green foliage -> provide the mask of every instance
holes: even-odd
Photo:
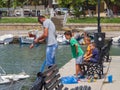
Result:
[[[120,6],[120,1],[118,0],[104,0],[104,1],[109,9],[111,8],[112,10],[113,5],[117,5]]]
[[[60,6],[60,7],[64,7],[68,8],[71,3],[72,3],[72,0],[58,0],[58,2]]]
[[[36,17],[32,18],[34,17],[28,17],[22,18],[18,17],[20,18],[15,17],[13,18],[4,18],[0,19],[0,23],[38,23],[37,18]],[[94,18],[85,17],[87,18],[68,18],[68,22],[66,23],[97,23],[97,17],[92,17]],[[101,23],[120,23],[120,18],[106,18],[108,17],[104,18],[106,17],[101,17]]]
[[[8,0],[0,0],[0,8],[4,7],[6,5],[7,1]]]
[[[16,18],[4,18],[0,19],[0,23],[38,23],[38,22],[37,18],[26,17],[24,18],[20,18],[14,17]]]
[[[69,17],[68,22],[69,23],[97,23],[97,17],[91,18],[85,17],[87,18],[78,18],[80,19],[76,18],[72,18],[70,19]],[[102,17],[101,19],[101,23],[120,23],[120,18],[108,18]]]
[[[39,5],[40,0],[0,0],[0,8],[4,7],[8,7],[8,4],[10,8],[11,7],[16,8],[18,6],[23,7],[23,5]]]
[[[84,11],[85,6],[87,6],[89,4],[95,5],[96,3],[96,1],[94,0],[58,0],[59,3],[61,7],[66,7],[70,9],[72,8],[73,12],[75,16],[75,17],[79,18],[82,13],[85,17],[85,9]],[[81,11],[81,9],[82,9],[82,10]]]

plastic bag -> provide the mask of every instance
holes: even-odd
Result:
[[[78,83],[77,79],[73,76],[66,76],[61,78],[61,82],[64,84],[73,84]]]

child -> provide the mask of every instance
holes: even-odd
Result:
[[[91,43],[90,40],[87,40],[86,44],[88,45],[87,48],[86,52],[84,56],[85,61],[86,60],[90,58],[88,57],[91,57],[92,51],[90,47]]]
[[[97,62],[97,61],[99,58],[99,52],[95,45],[95,43],[91,43],[90,45],[91,51],[92,49],[92,54],[86,57],[85,61],[96,62]]]
[[[64,34],[66,38],[67,39],[71,42],[70,43],[72,53],[72,57],[75,58],[76,62],[76,76],[78,79],[78,74],[80,74],[81,78],[83,76],[82,69],[81,71],[80,64],[82,64],[83,59],[83,55],[84,53],[80,46],[76,40],[76,39],[72,37],[72,32],[70,31],[66,31]]]
[[[72,31],[72,35],[78,42],[81,38],[80,33],[77,31],[73,29]]]

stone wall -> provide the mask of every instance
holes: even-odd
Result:
[[[120,31],[120,24],[116,24],[112,23],[114,24],[101,24],[101,30],[106,31],[106,30],[109,31]],[[72,29],[77,28],[91,27],[97,27],[97,24],[78,24],[70,23],[72,24],[68,24],[64,25]]]
[[[0,30],[29,30],[33,29],[42,30],[42,26],[38,23],[32,23],[34,24],[30,23],[17,23],[7,24],[1,23],[0,26]],[[101,24],[101,30],[104,30],[102,31],[106,30],[110,31],[108,30],[112,31],[112,30],[116,31],[120,31],[120,24]],[[72,23],[71,24],[67,24],[64,26],[71,28],[72,29],[77,28],[92,27],[97,27],[97,24],[78,24],[80,23],[76,24]],[[61,22],[56,22],[58,23],[55,23],[57,30],[62,30],[63,24],[62,26]]]
[[[33,29],[42,30],[42,26],[38,23],[32,23],[34,24],[30,23],[10,23],[12,24],[8,23],[8,24],[1,23],[0,26],[0,30],[29,30]]]

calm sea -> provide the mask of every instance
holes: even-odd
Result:
[[[23,87],[22,90],[29,90],[29,88],[32,84],[34,81],[36,77],[36,73],[40,70],[40,66],[41,66],[45,58],[45,45],[43,44],[39,45],[41,46],[35,47],[32,49],[29,48],[29,45],[24,45],[20,46],[19,44],[11,44],[9,45],[0,45],[0,66],[2,66],[4,70],[8,73],[15,73],[17,74],[23,71],[24,71],[31,76],[30,77],[30,78],[25,81],[26,82]],[[57,63],[59,68],[69,61],[71,58],[71,53],[69,45],[59,45],[58,50],[56,56],[56,63]],[[120,52],[120,47],[116,46],[112,46],[110,53],[110,54],[116,56],[114,55],[118,56],[120,55],[119,50]],[[83,50],[85,50],[85,46],[82,46]]]

